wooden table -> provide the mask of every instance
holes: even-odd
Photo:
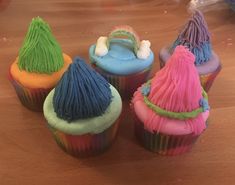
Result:
[[[124,119],[121,124],[118,137],[113,146],[104,154],[96,157],[85,159],[76,159],[64,153],[55,143],[46,125],[42,114],[29,111],[21,105],[12,87],[7,79],[8,68],[17,56],[28,26],[33,16],[41,16],[50,24],[54,34],[61,45],[64,52],[72,56],[78,55],[88,60],[88,48],[100,35],[106,35],[113,26],[123,24],[129,24],[136,30],[143,39],[149,39],[152,43],[152,49],[156,55],[154,70],[159,70],[158,53],[161,47],[171,42],[175,39],[179,29],[185,22],[189,16],[186,9],[187,1],[141,0],[58,0],[39,0],[35,1],[21,0],[14,1],[6,0],[0,0],[0,97],[0,113],[1,117],[0,136],[0,185],[7,185],[118,185],[131,184],[160,185],[230,185],[235,184],[235,73],[235,31],[235,13],[229,10],[219,10],[207,12],[205,16],[211,32],[213,47],[220,57],[223,64],[223,69],[209,93],[211,107],[210,126],[199,140],[190,153],[174,157],[163,157],[147,151],[138,145],[133,134],[133,125],[129,115],[128,102],[125,102],[125,110]]]

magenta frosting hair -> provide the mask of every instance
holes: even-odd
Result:
[[[195,56],[187,49],[183,46],[177,46],[173,54],[169,60],[166,64],[164,68],[157,72],[154,77],[151,81],[151,85],[150,92],[147,98],[154,104],[165,110],[175,112],[190,112],[200,107],[199,102],[202,98],[202,89],[199,78],[198,73],[194,64]],[[149,108],[148,116],[144,124],[146,129],[152,132],[159,132],[163,124],[167,122],[171,118],[160,116]],[[190,119],[185,120],[186,125],[190,127],[193,133],[197,135],[201,133],[206,127],[205,121],[204,121],[201,113],[196,118]],[[141,92],[141,87],[134,93],[133,104],[137,101],[144,101],[143,96]]]

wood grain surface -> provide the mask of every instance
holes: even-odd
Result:
[[[129,102],[125,102],[125,110],[117,139],[112,147],[102,155],[86,159],[76,159],[66,154],[57,146],[45,124],[43,114],[29,111],[21,105],[11,85],[7,79],[8,67],[16,58],[31,19],[35,16],[41,16],[50,24],[54,34],[61,45],[64,52],[72,56],[78,55],[88,60],[88,48],[100,35],[107,35],[114,25],[129,24],[138,32],[142,39],[149,39],[152,43],[152,49],[156,56],[154,67],[155,71],[159,70],[158,53],[161,47],[171,42],[175,39],[179,29],[185,22],[189,16],[186,9],[188,1],[140,0],[30,0],[0,0],[0,117],[0,185],[123,185],[127,184],[164,185],[231,185],[235,184],[235,43],[235,13],[228,9],[210,11],[205,14],[212,36],[212,43],[223,64],[223,68],[220,74],[209,93],[211,109],[210,126],[200,138],[190,153],[174,157],[163,157],[147,151],[139,146],[133,134],[133,125],[128,107]]]

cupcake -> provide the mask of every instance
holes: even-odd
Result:
[[[201,86],[197,70],[194,65],[195,57],[190,51],[183,46],[177,46],[172,55],[167,62],[164,68],[157,72],[153,78],[144,84],[136,91],[132,100],[132,106],[134,115],[135,133],[136,137],[145,148],[151,151],[164,155],[177,155],[189,151],[198,138],[206,128],[206,124],[209,114],[209,108],[207,95]]]
[[[83,157],[95,155],[104,151],[112,144],[117,134],[119,122],[119,117],[121,113],[122,106],[122,102],[119,94],[115,88],[107,82],[104,78],[91,68],[85,64],[83,60],[79,58],[75,58],[73,63],[69,67],[62,77],[60,81],[57,85],[48,95],[44,103],[43,112],[48,124],[48,126],[54,137],[58,145],[66,152],[74,156]]]
[[[14,87],[19,99],[23,105],[31,110],[38,111],[42,111],[43,103],[47,95],[51,90],[56,85],[60,78],[71,62],[71,58],[67,55],[62,53],[61,48],[52,34],[49,25],[40,18],[38,17],[33,19],[30,25],[23,44],[19,51],[19,55],[10,67],[9,72],[9,79]]]
[[[161,68],[165,66],[165,64],[174,51],[175,47],[179,45],[183,45],[189,48],[190,51],[194,54],[196,58],[194,62],[198,72],[202,86],[208,92],[213,82],[220,71],[221,67],[220,61],[216,53],[212,50],[210,38],[207,25],[205,19],[200,11],[195,11],[192,17],[186,24],[176,40],[172,46],[162,48],[159,55],[160,61],[160,66]]]
[[[150,48],[151,43],[147,40],[140,40],[136,32],[130,26],[124,25],[126,26],[118,26],[112,30],[108,37],[99,37],[96,44],[92,45],[89,50],[90,61],[97,72],[98,72],[107,80],[119,91],[122,97],[127,98],[131,97],[135,90],[143,83],[148,79],[154,59],[154,55]],[[127,37],[127,39],[121,38],[114,38],[117,37]]]

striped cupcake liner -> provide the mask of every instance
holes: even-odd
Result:
[[[108,149],[111,146],[117,135],[118,128],[120,119],[119,119],[114,122],[112,126],[102,132],[98,134],[91,134],[77,135],[73,135],[67,134],[57,129],[52,127],[48,124],[48,126],[53,135],[54,138],[59,147],[64,151],[69,154],[75,157],[85,157],[94,156],[102,153]]]
[[[199,135],[196,136],[192,134],[184,135],[168,135],[160,133],[152,133],[146,130],[144,127],[143,123],[135,116],[135,121],[134,126],[135,130],[135,134],[138,140],[141,144],[143,146],[148,150],[159,154],[162,155],[172,156],[182,154],[187,152],[190,151],[193,145],[196,141],[199,136]]]
[[[111,84],[118,90],[122,98],[127,99],[131,98],[133,94],[137,89],[139,87],[149,79],[149,75],[151,71],[151,66],[148,68],[140,72],[134,74],[128,75],[119,75],[121,76],[111,74],[101,69],[94,64],[93,63],[93,68],[99,73]]]
[[[219,73],[221,71],[222,67],[220,64],[217,69],[213,72],[205,75],[200,75],[200,81],[202,86],[206,92],[208,92],[212,85],[215,79]],[[160,68],[163,68],[165,64],[165,62],[161,60],[160,61]]]
[[[39,88],[35,89],[27,88],[22,85],[14,79],[10,72],[8,76],[9,80],[13,86],[19,99],[22,104],[23,105],[27,108],[34,111],[41,112],[43,111],[43,103],[46,97],[51,90],[52,89],[45,89]]]
[[[203,87],[206,92],[208,92],[212,85],[217,75],[218,75],[222,68],[221,64],[215,71],[206,75],[200,75],[200,80]]]

